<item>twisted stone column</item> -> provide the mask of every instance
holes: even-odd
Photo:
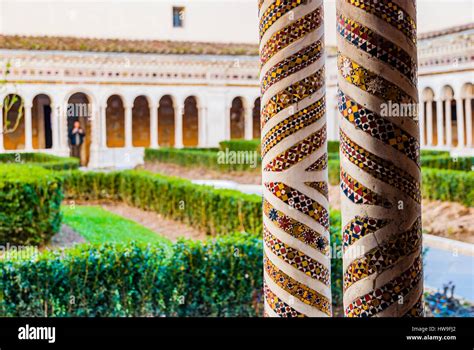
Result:
[[[264,270],[265,315],[276,317],[331,316],[329,233],[325,99],[324,47],[323,30],[323,0],[265,0],[259,2],[260,33],[262,157],[263,176]]]
[[[344,311],[347,317],[395,316],[423,316],[423,282],[421,253],[422,249],[419,140],[417,113],[418,94],[417,89],[416,11],[415,0],[381,1],[377,0],[337,0],[338,90],[338,103],[340,128],[341,188],[341,201],[343,229]]]

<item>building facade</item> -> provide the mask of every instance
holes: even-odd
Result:
[[[121,43],[113,40],[87,40],[76,38],[55,38],[37,37],[30,40],[5,35],[0,37],[0,74],[5,81],[0,87],[0,99],[3,103],[0,130],[8,129],[0,135],[0,152],[26,152],[37,151],[60,155],[69,155],[68,133],[74,120],[80,120],[87,134],[82,154],[82,164],[91,167],[133,167],[143,161],[144,147],[216,147],[220,141],[233,138],[259,138],[259,63],[257,47],[222,44],[206,45],[195,43],[182,43],[142,41]],[[456,155],[474,155],[473,140],[474,24],[444,30],[419,36],[419,72],[421,147],[427,149],[449,150]],[[335,49],[329,46],[326,50],[327,59],[326,88],[327,93],[328,139],[338,140],[337,109],[337,73]],[[14,131],[8,132],[17,119],[18,113],[23,116]]]

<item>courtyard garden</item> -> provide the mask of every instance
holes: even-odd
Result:
[[[133,170],[115,171],[79,171],[77,160],[38,154],[7,154],[0,156],[0,245],[4,247],[0,260],[0,316],[263,316],[262,279],[262,200],[258,194],[247,194],[237,190],[199,184],[194,180],[225,180],[248,185],[260,185],[260,158],[250,159],[260,147],[259,142],[232,140],[212,149],[146,149],[145,164]],[[424,223],[426,233],[474,243],[473,220],[474,185],[473,162],[472,158],[453,158],[446,152],[422,151],[423,203],[431,222]],[[338,202],[339,156],[337,142],[329,142],[330,211],[332,258],[331,278],[335,315],[342,316],[341,221]],[[427,290],[425,294],[426,313],[431,316],[473,316],[473,303],[445,290]],[[229,151],[248,157],[246,161],[232,162],[222,156]],[[436,208],[444,205],[445,211],[435,215]],[[446,226],[441,229],[433,223],[435,219]]]

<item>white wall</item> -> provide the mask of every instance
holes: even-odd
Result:
[[[255,1],[251,0],[92,0],[0,0],[0,34],[45,35],[140,39],[179,40],[218,42],[258,43],[258,28],[257,7]],[[185,24],[184,28],[172,28],[172,6],[182,6],[186,8],[184,20]]]

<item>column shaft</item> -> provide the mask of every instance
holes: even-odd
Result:
[[[449,148],[453,146],[452,139],[452,127],[451,106],[451,100],[449,99],[445,101],[445,115],[446,135],[446,144]]]
[[[183,148],[183,115],[184,107],[180,106],[176,106],[178,107],[175,107],[175,148]]]
[[[157,105],[152,104],[150,107],[150,139],[151,137],[150,143],[150,147],[153,148],[158,148],[158,109]]]
[[[433,105],[432,107],[433,101],[432,102],[431,100],[426,102],[426,113],[427,133],[427,142],[428,146],[433,146]]]
[[[24,115],[25,121],[24,119],[25,125],[25,150],[28,151],[32,151],[33,147],[32,146],[32,105],[30,104],[25,103],[24,106]]]
[[[464,115],[463,102],[462,98],[458,98],[456,101],[456,106],[457,128],[457,140],[458,142],[457,147],[460,148],[464,148],[465,141],[465,137],[464,136],[465,132]]]
[[[245,124],[244,131],[245,139],[247,140],[251,140],[253,137],[253,109],[252,107],[249,107],[245,108]]]
[[[439,100],[436,102],[437,104],[436,112],[437,118],[436,117],[437,122],[437,146],[444,146],[444,118],[444,114],[443,112],[444,108],[443,104],[443,100]]]
[[[132,146],[132,139],[133,135],[132,130],[132,106],[126,104],[125,109],[125,147],[127,148],[131,148]]]
[[[322,316],[332,316],[331,282],[330,277],[328,189],[325,101],[325,69],[323,7],[323,0],[303,1],[267,1],[260,2],[259,11],[260,26],[261,94],[262,155],[264,266],[265,315],[273,317]]]
[[[50,109],[51,107],[51,120],[52,140],[52,149],[56,152],[60,149],[59,138],[59,118],[58,114],[57,107],[52,104],[51,103]]]
[[[473,128],[472,121],[472,106],[471,104],[472,98],[468,96],[465,100],[465,108],[466,114],[465,112],[466,118],[466,146],[469,148],[473,146],[472,133],[472,126]]]
[[[341,167],[340,174],[342,228],[343,244],[343,264],[344,312],[347,317],[365,317],[386,316],[395,317],[423,315],[422,244],[419,139],[417,75],[416,14],[415,1],[388,2],[371,0],[352,1],[337,0],[338,92]]]
[[[421,102],[419,108],[419,122],[420,142],[420,146],[424,146],[426,141],[425,140],[425,127],[426,129],[425,122],[425,102]]]
[[[100,109],[100,120],[101,130],[100,128],[101,133],[100,142],[101,148],[105,149],[107,146],[107,106],[101,106]]]

